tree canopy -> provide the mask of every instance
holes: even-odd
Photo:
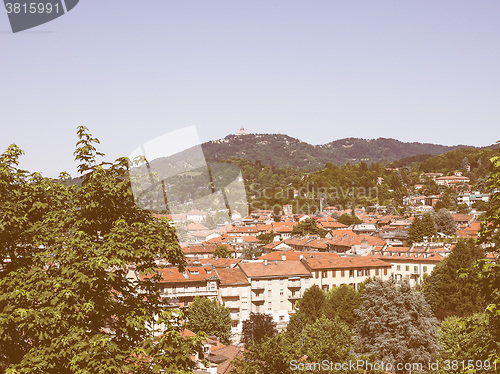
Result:
[[[463,317],[471,315],[484,309],[484,299],[481,294],[479,284],[478,273],[474,266],[478,260],[484,258],[485,254],[483,249],[476,245],[471,241],[460,239],[454,247],[449,256],[444,259],[435,267],[430,275],[424,281],[423,288],[423,292],[433,311],[439,319],[454,315]],[[467,276],[461,276],[461,270],[469,272]]]
[[[411,289],[407,282],[403,282],[401,286],[396,285],[394,280],[384,282],[377,279],[367,284],[362,296],[363,304],[358,310],[359,319],[356,328],[356,339],[359,351],[367,355],[374,354],[381,361],[393,363],[417,363],[426,364],[431,358],[433,353],[438,350],[437,333],[438,322],[422,294]],[[399,370],[395,367],[395,373],[406,373],[405,369]]]
[[[139,209],[134,203],[128,177],[128,161],[123,157],[112,163],[99,162],[98,157],[102,155],[94,146],[100,142],[80,125],[75,157],[80,175],[78,184],[63,183],[69,176],[63,173],[58,181],[17,168],[22,151],[13,144],[0,157],[0,373],[127,373],[132,372],[157,373],[161,370],[183,372],[194,367],[189,355],[202,347],[200,339],[184,338],[179,334],[182,315],[164,312],[156,283],[155,259],[161,257],[183,269],[185,261],[173,228],[166,220],[154,218],[150,213]],[[168,327],[161,337],[151,328],[162,323]]]
[[[231,344],[231,327],[232,323],[229,308],[226,307],[217,300],[212,300],[206,297],[200,297],[198,296],[194,298],[193,303],[189,306],[187,314],[188,318],[187,328],[196,333],[203,332],[208,335],[212,335],[216,336],[220,339],[221,343],[226,345]]]
[[[243,321],[242,332],[242,343],[247,347],[253,344],[258,344],[263,342],[266,338],[270,338],[274,337],[277,333],[276,324],[273,320],[272,316],[268,314],[262,313],[257,313],[251,312],[249,319]]]

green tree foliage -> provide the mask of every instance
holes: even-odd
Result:
[[[422,218],[422,226],[423,236],[426,237],[430,238],[437,235],[436,224],[433,215],[429,212],[425,212]]]
[[[213,257],[216,258],[232,258],[232,254],[229,251],[226,245],[218,245],[213,254]]]
[[[363,303],[358,312],[359,319],[356,328],[356,339],[359,352],[366,354],[375,354],[379,360],[386,362],[418,363],[427,364],[431,357],[438,349],[437,334],[438,321],[432,314],[431,309],[425,300],[422,294],[411,289],[407,282],[398,287],[394,280],[384,282],[380,280],[376,280],[366,285],[363,295]],[[395,370],[396,373],[404,373],[404,370]]]
[[[488,329],[493,337],[492,341],[483,345],[477,345],[477,348],[491,353],[490,358],[496,360],[498,365],[500,365],[500,265],[498,261],[481,260],[478,265],[481,288],[487,304],[485,312],[488,316]],[[484,220],[481,224],[479,235],[479,243],[484,244],[488,244],[490,250],[494,252],[498,257],[500,250],[500,154],[497,148],[495,156],[490,159],[492,165],[490,176],[487,181],[487,188],[493,192],[490,198],[488,209],[484,215]]]
[[[408,231],[408,240],[409,244],[423,241],[425,236],[426,237],[430,238],[437,235],[436,225],[433,216],[427,212],[421,217],[415,217]]]
[[[478,313],[466,318],[451,316],[442,321],[440,328],[439,342],[441,346],[441,351],[438,357],[440,370],[435,373],[442,373],[459,374],[463,373],[462,365],[456,370],[443,370],[446,366],[446,360],[456,360],[461,363],[463,361],[467,367],[470,359],[479,368],[478,372],[488,374],[498,373],[491,361],[487,362],[489,359],[489,352],[477,349],[477,347],[487,346],[493,341],[493,337],[489,328],[489,317],[484,313]]]
[[[357,321],[357,316],[355,312],[362,304],[361,294],[352,287],[348,285],[341,285],[340,287],[336,287],[328,292],[324,305],[324,315],[331,319],[338,317],[340,321],[341,321],[351,328],[353,328]]]
[[[357,224],[361,224],[362,222],[358,217],[352,214],[343,213],[338,219],[338,222],[343,224],[347,226],[355,225]]]
[[[425,297],[435,314],[439,319],[443,319],[448,316],[469,316],[484,309],[484,300],[481,295],[478,280],[478,272],[473,268],[477,260],[484,258],[484,251],[472,242],[460,239],[454,247],[450,255],[443,260],[434,268],[430,276],[425,279],[423,289]],[[460,274],[461,269],[468,270],[469,274],[465,277]]]
[[[10,146],[0,159],[0,372],[17,373],[156,373],[165,368],[171,373],[189,370],[194,367],[189,354],[202,347],[200,340],[181,338],[179,319],[170,313],[163,312],[156,281],[155,260],[160,257],[183,268],[185,261],[173,229],[167,221],[154,218],[150,213],[137,208],[132,197],[128,175],[128,161],[122,157],[113,163],[98,162],[97,139],[93,138],[82,125],[78,130],[78,140],[75,158],[79,163],[80,183],[71,185],[43,177],[37,173],[29,173],[18,168],[18,159],[22,152],[17,146]],[[165,323],[168,330],[157,339],[150,327],[154,322]],[[128,276],[132,264],[137,274],[145,275],[135,280]]]
[[[297,303],[296,312],[291,317],[287,327],[287,332],[292,336],[296,337],[301,336],[303,328],[307,325],[315,322],[318,318],[322,316],[326,298],[325,293],[318,286],[314,285],[306,290],[301,298]]]
[[[272,231],[269,233],[263,233],[258,235],[257,238],[259,240],[259,244],[264,245],[266,245],[272,243],[274,239],[274,232]]]
[[[321,237],[325,237],[327,231],[319,227],[314,219],[309,218],[302,221],[293,227],[292,234],[293,235],[304,235],[311,234],[318,235]]]
[[[488,202],[481,200],[480,201],[476,201],[472,204],[472,208],[476,209],[478,211],[487,211],[489,207],[489,206]]]
[[[456,235],[456,223],[452,215],[447,209],[443,208],[436,211],[433,215],[436,227],[437,232],[443,233],[449,236],[453,236]]]
[[[252,344],[259,344],[266,340],[266,339],[274,337],[277,333],[276,325],[273,320],[271,315],[262,313],[255,313],[251,312],[249,319],[243,321],[242,332],[242,342],[247,348]]]
[[[206,297],[200,297],[198,296],[194,298],[193,303],[189,306],[187,314],[188,317],[187,328],[196,333],[202,332],[208,335],[216,335],[224,345],[231,344],[231,327],[232,323],[230,314],[230,310],[217,300],[212,300]]]
[[[349,355],[352,342],[352,338],[349,327],[338,318],[330,319],[323,315],[313,323],[305,326],[303,334],[303,349],[309,360],[313,362],[320,362],[324,360],[330,360],[334,362],[345,362]]]

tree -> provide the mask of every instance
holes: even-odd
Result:
[[[179,317],[169,312],[164,312],[157,285],[156,260],[161,257],[183,269],[185,261],[173,228],[167,220],[155,218],[135,205],[128,176],[128,160],[121,158],[112,163],[98,162],[99,153],[94,146],[100,142],[91,136],[85,127],[79,126],[76,158],[80,175],[78,184],[61,183],[69,177],[63,173],[59,181],[46,178],[37,173],[29,173],[18,168],[18,159],[23,152],[13,144],[0,158],[0,369],[15,373],[41,372],[46,373],[126,373],[130,372],[157,373],[164,369],[170,372],[184,372],[194,367],[189,355],[201,347],[201,340],[181,337]],[[154,322],[165,323],[166,329],[161,337],[153,330]],[[134,268],[138,278],[128,276]],[[166,354],[173,349],[177,354]]]
[[[429,238],[437,235],[436,225],[433,217],[431,213],[427,212],[423,214],[422,221],[422,226],[423,236],[425,237],[429,237]]]
[[[355,310],[361,306],[362,302],[361,296],[353,287],[346,285],[341,285],[340,287],[336,287],[328,292],[324,305],[324,315],[332,320],[337,317],[350,328],[354,327],[357,321],[357,317]]]
[[[489,328],[489,317],[484,313],[478,313],[466,318],[451,316],[443,320],[440,327],[439,341],[441,346],[441,351],[438,357],[440,363],[439,367],[444,368],[446,360],[456,360],[468,364],[469,360],[473,361],[475,366],[478,361],[481,362],[480,371],[482,373],[493,374],[497,372],[491,362],[487,363],[489,356],[489,352],[478,350],[477,347],[487,345],[494,339]],[[440,373],[450,373],[455,374],[464,373],[461,367],[456,370],[441,370]]]
[[[304,327],[315,322],[317,318],[322,317],[326,298],[325,293],[316,285],[314,285],[305,291],[301,299],[297,302],[296,311],[291,317],[287,327],[287,331],[288,335],[297,339],[302,335]]]
[[[321,237],[325,237],[327,232],[323,229],[317,226],[317,224],[315,220],[310,218],[308,218],[299,223],[295,226],[294,226],[292,231],[292,235],[304,235],[311,234],[318,235]]]
[[[274,239],[274,232],[272,231],[268,233],[263,233],[258,235],[257,238],[259,240],[259,244],[264,245],[266,245],[272,243]]]
[[[268,338],[274,337],[277,333],[276,325],[271,315],[262,313],[255,313],[251,312],[249,319],[243,321],[242,332],[242,342],[247,348],[252,344],[259,344]]]
[[[422,221],[420,217],[415,217],[409,228],[408,233],[408,240],[409,244],[421,242],[423,241],[423,228]]]
[[[436,226],[437,231],[446,234],[444,235],[452,236],[456,235],[456,223],[452,215],[447,209],[443,208],[438,210],[434,213],[434,219]]]
[[[232,254],[229,251],[226,245],[218,245],[214,251],[213,256],[215,258],[232,258]]]
[[[305,326],[303,336],[303,352],[307,355],[309,360],[313,362],[321,362],[324,360],[335,362],[345,362],[350,352],[352,341],[351,333],[348,326],[337,318],[330,319],[325,316],[321,316],[312,324]]]
[[[469,316],[484,309],[484,300],[480,293],[478,281],[478,272],[473,268],[476,261],[484,257],[484,251],[472,242],[460,239],[454,247],[450,255],[441,261],[433,270],[430,276],[425,279],[423,287],[423,292],[427,301],[435,314],[441,320],[448,316]],[[462,277],[459,271],[465,269],[469,271],[468,277]]]
[[[487,326],[493,338],[491,341],[481,345],[477,344],[477,349],[490,352],[489,358],[495,360],[499,366],[500,364],[500,265],[498,261],[484,260],[480,260],[476,268],[479,270],[480,285],[487,304],[485,312],[489,318]],[[488,245],[490,251],[494,252],[498,256],[500,250],[500,153],[497,149],[494,157],[490,158],[491,164],[491,174],[487,181],[487,188],[493,192],[490,198],[488,210],[484,213],[484,220],[481,224],[479,235],[479,244]]]
[[[287,338],[282,332],[274,337],[264,340],[259,344],[251,345],[248,350],[244,353],[244,358],[236,360],[235,367],[231,373],[234,374],[283,374],[304,373],[301,371],[292,371],[290,367],[290,363],[300,358],[297,349],[297,345],[287,339]]]
[[[338,222],[343,224],[347,226],[355,225],[357,224],[361,224],[362,222],[358,217],[353,214],[350,214],[344,213],[339,217],[338,218]]]
[[[401,286],[397,286],[394,280],[384,282],[378,279],[367,284],[362,296],[363,304],[358,310],[359,319],[355,330],[357,347],[360,352],[366,354],[375,354],[380,361],[395,363],[420,363],[424,365],[431,359],[431,355],[438,349],[437,334],[438,321],[432,314],[431,309],[421,294],[411,289],[407,282],[403,282]],[[395,368],[395,373],[403,373],[406,371]]]
[[[213,335],[218,337],[223,345],[231,344],[231,330],[232,322],[230,314],[230,310],[217,300],[212,300],[206,297],[202,297],[196,296],[188,309],[187,316],[188,317],[187,328],[196,333],[203,332],[208,335]]]

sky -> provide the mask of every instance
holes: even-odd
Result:
[[[159,0],[137,1],[109,0],[82,0],[72,11],[54,21],[20,33],[12,34],[5,9],[0,9],[0,153],[14,142],[25,151],[21,164],[23,168],[55,178],[62,170],[76,176],[76,166],[73,159],[77,125],[85,125],[101,142],[101,149],[109,160],[128,155],[140,145],[164,134],[190,126],[196,126],[201,141],[220,139],[244,127],[251,133],[283,133],[313,144],[322,144],[345,137],[375,138],[388,137],[406,141],[485,146],[500,140],[500,2],[496,0],[301,0],[226,0]]]

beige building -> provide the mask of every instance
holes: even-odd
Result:
[[[241,338],[242,328],[242,322],[250,317],[250,283],[243,272],[238,266],[234,268],[219,268],[216,271],[220,280],[219,291],[219,301],[223,302],[230,310],[232,325],[231,333],[234,342],[238,342]]]
[[[323,257],[304,257],[301,261],[312,274],[313,283],[326,292],[335,287],[342,285],[349,285],[357,289],[360,283],[371,277],[376,277],[385,280],[390,279],[390,271],[391,265],[374,257],[368,256],[354,256],[350,257],[322,258]]]
[[[430,275],[435,266],[444,258],[440,254],[435,251],[428,251],[424,249],[411,249],[407,247],[388,247],[380,251],[373,251],[370,257],[374,257],[391,265],[391,275],[399,282],[406,279],[412,287],[421,282],[425,276]]]
[[[250,312],[259,313],[266,313],[272,315],[279,329],[284,328],[288,322],[290,314],[294,312],[296,308],[296,303],[302,296],[305,290],[313,285],[311,274],[300,261],[277,261],[259,260],[257,261],[241,262],[238,265],[249,281],[251,290],[250,295]]]

